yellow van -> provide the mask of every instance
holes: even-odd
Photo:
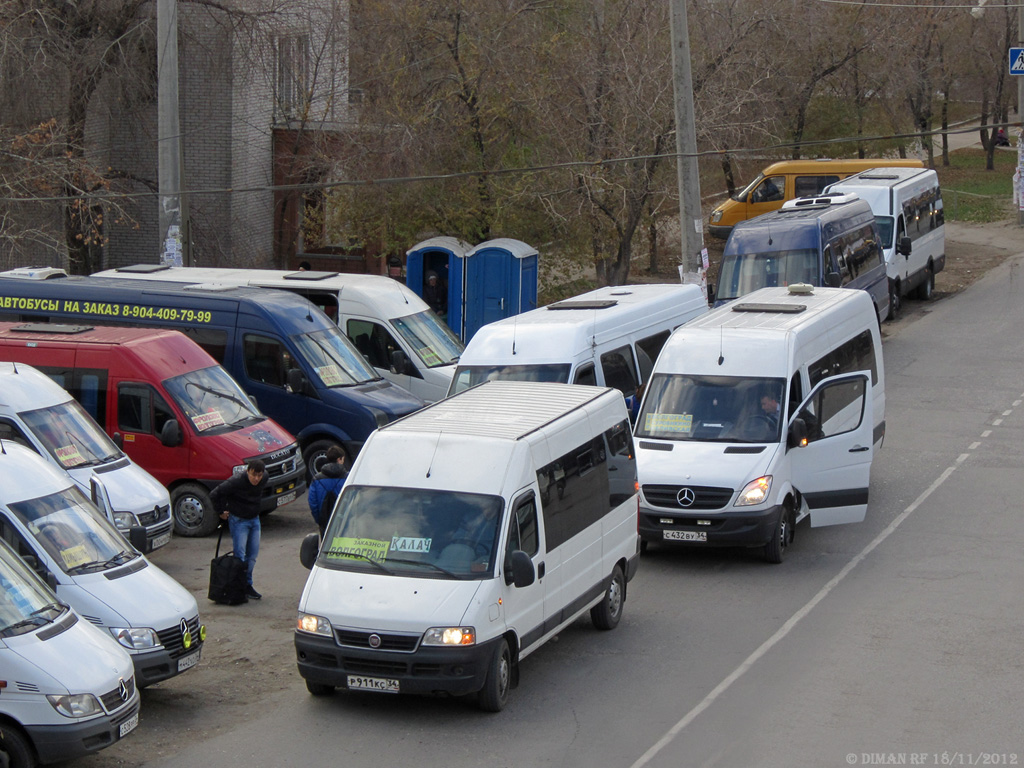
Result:
[[[872,158],[868,159],[834,160],[829,159],[791,160],[774,163],[765,168],[752,182],[721,204],[712,212],[709,223],[709,232],[712,237],[726,239],[737,222],[779,209],[787,201],[795,198],[819,194],[826,186],[858,172],[878,167],[903,167],[924,168],[921,160]]]

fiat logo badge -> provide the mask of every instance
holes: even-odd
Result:
[[[684,487],[677,493],[676,500],[680,507],[690,507],[695,502],[696,498],[694,491],[690,488]]]
[[[380,648],[382,642],[381,637],[377,634],[371,634],[368,639],[368,643],[370,647],[376,649]]]

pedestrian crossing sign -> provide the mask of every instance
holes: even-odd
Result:
[[[1009,48],[1009,75],[1024,75],[1024,47]]]

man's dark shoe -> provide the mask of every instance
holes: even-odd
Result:
[[[249,584],[246,591],[246,597],[250,599],[259,600],[263,596],[258,592]]]

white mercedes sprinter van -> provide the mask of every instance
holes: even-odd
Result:
[[[671,331],[695,317],[707,313],[708,305],[699,286],[672,284],[640,284],[604,287],[509,318],[484,325],[471,339],[460,359],[449,394],[455,394],[486,380],[542,381],[605,386],[617,389],[631,399],[648,379],[654,362]]]
[[[295,640],[299,671],[312,694],[322,695],[339,688],[394,693],[478,694],[479,705],[488,712],[503,709],[523,659],[588,609],[597,628],[614,629],[621,617],[627,585],[638,565],[634,460],[624,401],[611,389],[522,382],[488,382],[373,432],[355,463],[334,510],[318,554],[316,533],[303,542],[302,561],[312,568],[301,598]]]
[[[867,511],[871,457],[884,438],[884,377],[880,335],[872,301],[865,292],[800,284],[784,288],[764,288],[719,308],[674,332],[659,357],[635,427],[640,493],[639,532],[644,541],[695,545],[763,547],[767,561],[780,563],[798,522],[808,516],[812,527],[862,521]]]
[[[85,620],[103,629],[128,651],[134,664],[137,687],[141,688],[184,672],[198,663],[205,634],[194,596],[128,544],[67,475],[26,447],[0,439],[0,536],[51,586],[61,600],[71,605]]]
[[[170,540],[172,525],[169,494],[166,488],[119,449],[80,404],[48,376],[27,364],[0,362],[0,439],[16,441],[30,448],[54,465],[67,472],[83,491],[90,493],[93,479],[101,480],[110,501],[110,519],[125,538],[141,551],[147,553],[164,545]],[[93,372],[83,371],[78,375],[89,376]]]

